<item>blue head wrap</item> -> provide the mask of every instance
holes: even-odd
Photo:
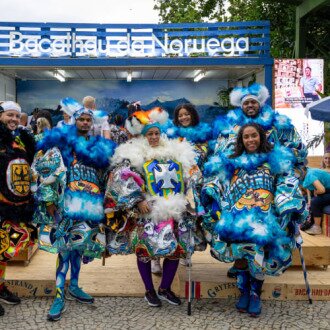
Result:
[[[158,128],[161,133],[161,127],[159,123],[157,122],[156,122],[149,124],[145,125],[143,129],[142,130],[141,134],[144,135],[146,135],[147,131],[152,128]]]
[[[91,116],[93,121],[94,121],[94,114],[92,110],[86,108],[82,108],[74,112],[73,116],[75,120],[76,120],[83,115],[86,115],[84,114]]]

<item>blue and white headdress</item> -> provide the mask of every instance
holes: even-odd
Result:
[[[75,112],[74,112],[73,116],[75,120],[76,120],[83,115],[87,115],[91,116],[91,117],[94,121],[94,112],[91,110],[86,108],[82,108],[80,109]]]
[[[263,85],[257,84],[259,83],[254,83],[254,84],[248,87],[238,88],[234,88],[232,92],[230,94],[230,103],[234,106],[241,107],[244,101],[248,99],[253,99],[257,101],[260,105],[262,107],[265,103],[269,96],[269,92],[267,88]]]

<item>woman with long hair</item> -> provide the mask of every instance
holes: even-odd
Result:
[[[241,294],[236,305],[237,310],[241,312],[247,312],[252,316],[257,317],[261,312],[261,303],[260,296],[265,275],[275,276],[280,274],[292,264],[292,251],[295,247],[295,237],[296,223],[301,222],[307,217],[306,203],[299,188],[299,182],[293,173],[294,155],[290,150],[282,146],[272,145],[267,141],[265,132],[259,124],[249,123],[241,127],[238,133],[233,154],[229,157],[221,153],[215,154],[205,165],[205,175],[216,176],[216,180],[206,185],[203,189],[203,199],[208,212],[205,216],[204,224],[212,234],[211,252],[212,256],[221,261],[226,262],[240,261],[238,264],[237,285]]]

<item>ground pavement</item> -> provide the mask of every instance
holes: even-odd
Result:
[[[50,322],[46,320],[46,314],[53,299],[47,298],[31,298],[23,299],[22,304],[17,306],[11,306],[5,305],[6,313],[4,317],[0,318],[0,329],[22,329],[26,330],[35,329],[118,329],[122,330],[129,329],[139,330],[158,329],[168,329],[175,330],[187,329],[191,330],[230,329],[252,330],[257,329],[307,329],[311,330],[318,329],[330,329],[330,302],[324,301],[318,301],[310,305],[305,301],[264,301],[262,315],[256,319],[250,317],[246,314],[241,314],[235,311],[233,299],[224,299],[218,300],[210,299],[193,301],[192,316],[187,316],[186,309],[186,301],[182,306],[176,307],[164,302],[161,308],[148,307],[142,298],[126,298],[112,297],[110,298],[96,298],[94,305],[85,305],[72,301],[67,302],[67,310],[59,322]]]

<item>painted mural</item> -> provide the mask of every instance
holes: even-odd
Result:
[[[195,104],[203,121],[210,122],[223,111],[216,103],[218,90],[226,87],[227,81],[219,81],[207,80],[196,83],[191,81],[177,80],[159,81],[155,80],[149,81],[142,80],[129,83],[120,80],[116,81],[94,80],[96,81],[69,81],[62,83],[55,81],[18,81],[17,86],[17,99],[24,112],[31,113],[34,108],[40,108],[53,109],[52,113],[56,119],[60,114],[56,110],[60,100],[65,97],[71,97],[81,102],[84,96],[89,95],[94,96],[97,101],[97,109],[104,110],[109,113],[122,114],[125,118],[127,115],[127,104],[134,101],[141,101],[141,105],[142,109],[149,109],[155,106],[160,106],[167,110],[172,118],[174,109],[178,104],[189,102]]]

